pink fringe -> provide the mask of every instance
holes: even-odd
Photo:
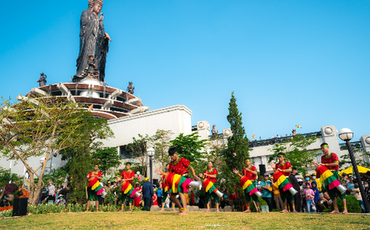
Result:
[[[184,193],[188,193],[189,184],[194,180],[188,179],[186,179],[181,186],[182,186],[183,190]]]
[[[284,192],[288,190],[293,187],[291,183],[289,183],[285,185],[283,189]]]
[[[257,188],[255,188],[253,189],[249,192],[250,197],[251,196],[256,192],[258,192]]]
[[[335,188],[340,185],[340,182],[337,180],[333,181],[330,185],[329,183],[329,189],[331,190]]]
[[[135,195],[137,191],[135,190],[137,189],[133,189],[133,191],[130,196],[130,198],[133,198]]]
[[[103,186],[97,193],[97,195],[99,195],[104,191]]]

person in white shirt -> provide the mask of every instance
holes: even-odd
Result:
[[[48,186],[47,188],[49,197],[48,200],[50,200],[54,201],[55,189],[55,187],[51,181],[50,181]]]

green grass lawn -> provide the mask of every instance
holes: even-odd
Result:
[[[232,213],[218,213],[190,212],[188,216],[178,216],[171,212],[144,212],[140,211],[131,213],[127,212],[123,213],[68,213],[54,214],[32,215],[19,218],[10,218],[0,220],[0,229],[102,229],[183,229],[326,229],[366,229],[370,228],[370,216],[360,215],[336,215],[302,214],[260,213],[252,213],[248,214],[236,212]]]

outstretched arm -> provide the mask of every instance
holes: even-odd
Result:
[[[202,180],[197,176],[193,167],[191,166],[189,166],[189,168],[193,175],[195,179],[195,180],[200,181]]]
[[[238,176],[242,178],[243,177],[239,172],[237,169],[233,169],[233,172],[238,175]]]

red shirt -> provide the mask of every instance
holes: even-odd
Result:
[[[213,169],[212,172],[210,172],[207,170],[204,171],[204,173],[206,173],[210,175],[216,175],[217,177],[217,170],[215,169]],[[217,182],[217,178],[212,178],[209,176],[205,177],[210,180],[209,181],[213,182],[211,183],[216,183]]]
[[[187,169],[190,163],[191,162],[185,159],[186,158],[181,158],[178,163],[175,164],[171,161],[169,165],[169,172],[170,172],[181,175],[186,174],[188,173],[188,169]]]
[[[243,169],[242,172],[242,174],[248,178],[248,179],[253,181],[254,180],[255,180],[257,175],[253,174],[251,171],[257,171],[256,167],[255,166],[251,166],[250,170],[252,170],[250,171],[246,170],[248,169]]]
[[[97,177],[102,177],[102,172],[101,171],[95,172],[94,171],[89,173],[89,178],[93,177],[95,175]]]
[[[330,158],[326,158],[326,155],[323,155],[321,158],[321,163],[325,164],[326,163],[339,163],[339,161],[338,157],[335,153],[331,153],[329,157]],[[339,170],[339,165],[335,166],[325,166],[330,170],[335,171]]]
[[[132,170],[129,171],[131,172],[125,171],[123,171],[121,175],[122,179],[130,179],[135,177],[135,172]],[[127,182],[131,183],[129,184],[133,184],[133,180]]]
[[[292,167],[290,163],[291,162],[285,162],[284,165],[280,165],[280,163],[277,163],[276,165],[276,169],[280,169],[279,168],[282,170],[291,169]],[[292,172],[282,172],[284,175],[288,177],[291,173]]]

